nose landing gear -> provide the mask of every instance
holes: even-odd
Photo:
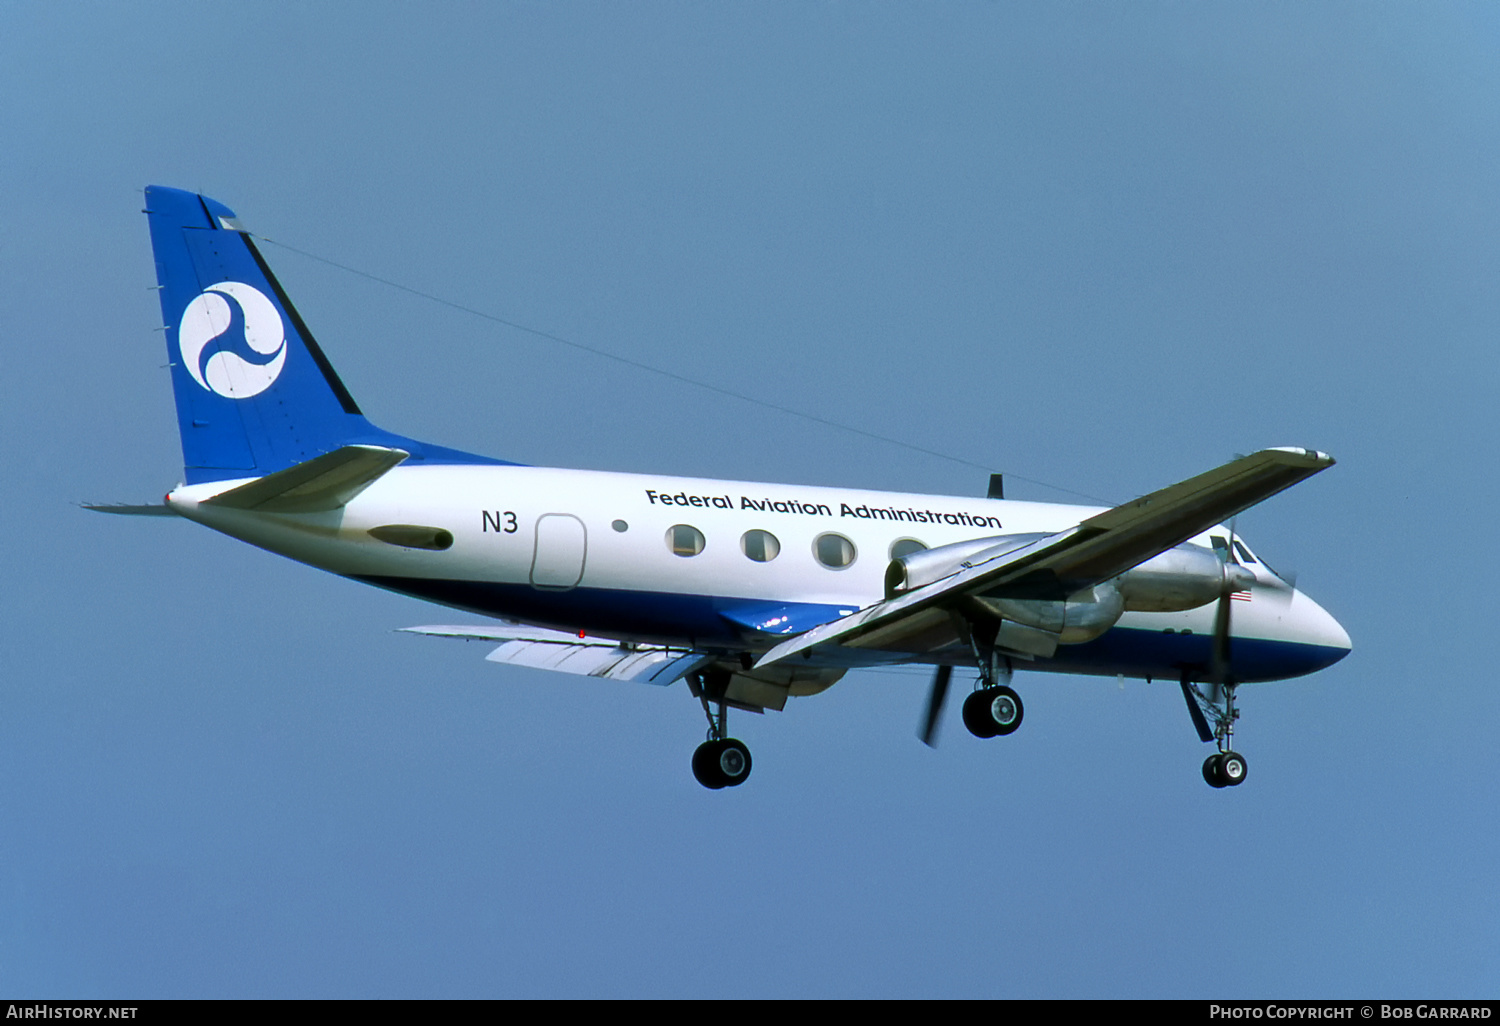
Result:
[[[1221,788],[1228,786],[1237,786],[1244,781],[1247,771],[1247,765],[1243,757],[1235,752],[1227,750],[1209,756],[1203,765],[1203,775],[1206,782],[1212,787]]]
[[[1196,729],[1202,742],[1215,741],[1219,750],[1204,761],[1202,772],[1205,782],[1215,788],[1237,786],[1243,782],[1247,774],[1247,763],[1243,756],[1231,749],[1235,723],[1240,715],[1236,702],[1236,684],[1229,682],[1218,685],[1211,684],[1200,687],[1184,673],[1181,686]],[[1213,726],[1208,725],[1211,717]]]

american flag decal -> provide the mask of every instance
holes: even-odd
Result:
[[[1245,602],[1250,602],[1252,598],[1252,593],[1248,590],[1232,592],[1229,597],[1233,600]]]

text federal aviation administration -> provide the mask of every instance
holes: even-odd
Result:
[[[931,510],[861,505],[855,508],[841,501],[839,516],[856,518],[986,527],[1001,529],[1002,525],[997,517],[964,512],[942,513]],[[828,504],[789,500],[755,499],[741,495],[738,509],[825,516],[835,515]],[[735,505],[730,495],[689,495],[684,492],[668,494],[646,489],[646,495],[652,504],[734,509]]]

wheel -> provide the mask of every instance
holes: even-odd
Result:
[[[1214,788],[1224,788],[1228,783],[1222,778],[1220,770],[1221,754],[1215,753],[1207,758],[1203,764],[1202,773],[1205,781]]]
[[[702,786],[711,789],[719,789],[725,787],[729,782],[719,768],[719,753],[722,741],[706,741],[693,752],[692,767],[693,775]]]
[[[963,705],[963,717],[966,727],[977,737],[985,738],[1011,734],[1021,725],[1024,710],[1019,695],[1008,686],[995,686],[970,693]]]
[[[695,750],[692,759],[693,774],[700,784],[709,789],[718,789],[741,784],[749,777],[752,761],[747,745],[736,739],[723,739],[714,741],[706,741]]]
[[[988,715],[996,726],[996,735],[1003,736],[1013,733],[1021,724],[1024,712],[1020,696],[1013,690],[1005,685],[992,689],[995,693],[989,702]]]
[[[751,770],[752,762],[748,747],[737,739],[730,738],[719,742],[720,748],[717,755],[716,766],[721,779],[725,781],[725,786],[738,786],[748,778]]]
[[[1237,753],[1232,751],[1226,751],[1220,758],[1218,773],[1226,786],[1237,786],[1243,782],[1247,773],[1247,765],[1245,759]]]

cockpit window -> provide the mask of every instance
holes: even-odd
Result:
[[[1211,536],[1211,542],[1216,554],[1225,562],[1234,563],[1238,562],[1230,548],[1229,542],[1227,538],[1220,536]]]
[[[1244,563],[1253,564],[1257,562],[1240,540],[1235,539],[1234,544],[1235,549],[1238,553]]]

